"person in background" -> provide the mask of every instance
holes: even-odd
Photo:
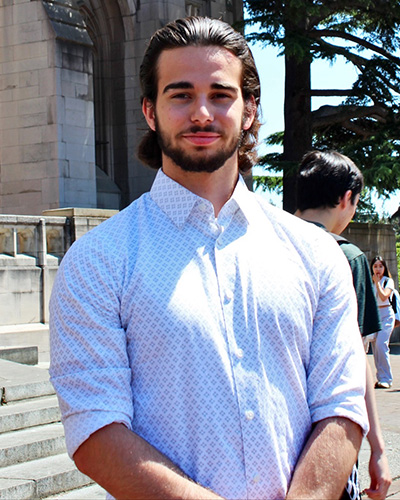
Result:
[[[242,176],[255,164],[259,123],[260,79],[251,52],[243,36],[223,21],[193,16],[167,24],[154,34],[144,55],[141,68],[142,110],[149,128],[139,149],[141,160],[158,169],[151,191],[76,241],[62,260],[51,297],[51,378],[60,403],[68,451],[79,469],[104,487],[114,498],[145,499],[327,499],[340,498],[368,427],[365,403],[365,355],[359,338],[356,303],[349,267],[340,249],[328,234],[271,205],[248,190]]]
[[[382,329],[378,331],[374,342],[371,342],[375,364],[377,381],[374,388],[381,389],[387,389],[391,387],[393,379],[390,362],[389,347],[390,337],[394,328],[395,318],[394,312],[389,299],[391,298],[394,288],[394,282],[389,271],[386,261],[380,256],[375,256],[371,262],[371,272],[380,315],[382,325]]]
[[[297,178],[297,216],[315,224],[330,232],[339,244],[350,265],[358,304],[358,321],[361,335],[366,336],[381,329],[380,319],[366,256],[357,246],[340,236],[350,222],[354,215],[363,185],[362,173],[349,158],[335,151],[312,151],[304,156],[299,168]],[[375,403],[372,374],[367,363],[367,378],[366,401],[370,427],[368,438],[371,449],[369,469],[371,480],[369,488],[365,491],[371,498],[384,500],[391,482],[391,478]],[[359,491],[356,467],[346,486],[347,496],[353,499],[359,497]]]

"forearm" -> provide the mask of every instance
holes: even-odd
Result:
[[[383,453],[384,451],[384,443],[381,431],[379,420],[374,393],[373,379],[370,367],[367,361],[366,366],[366,390],[365,399],[369,422],[370,428],[369,432],[367,436],[372,452]]]
[[[384,301],[390,297],[392,291],[391,289],[383,288],[379,282],[378,280],[376,283],[376,286],[379,298],[383,301]]]
[[[376,500],[383,500],[386,496],[389,487],[391,483],[391,478],[388,461],[384,449],[384,443],[381,431],[374,393],[373,383],[373,379],[370,367],[367,362],[366,385],[366,393],[365,397],[368,416],[369,420],[370,430],[367,436],[371,450],[369,465],[370,483],[370,487],[365,490],[368,496]]]
[[[328,418],[317,423],[308,439],[296,465],[287,496],[287,500],[313,499],[318,500],[340,498],[357,457],[362,440],[361,428],[355,423],[345,418]]]
[[[193,482],[177,467],[166,457],[144,440],[129,430],[124,425],[115,423],[100,429],[81,445],[74,455],[75,462],[79,470],[90,477],[99,484],[118,500],[137,498],[142,500],[153,499],[183,499],[213,500],[222,498],[214,493]]]

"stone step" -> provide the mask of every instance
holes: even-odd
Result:
[[[23,401],[13,402],[0,407],[0,434],[6,432],[56,422],[60,421],[60,412],[56,395],[30,399]]]
[[[54,496],[47,497],[41,500],[101,500],[105,500],[107,493],[103,488],[96,484],[91,485],[76,489],[66,492],[60,493]]]
[[[67,454],[61,454],[28,462],[1,468],[0,471],[0,499],[9,500],[40,499],[63,492],[74,489],[79,488],[92,483],[91,479],[79,472],[72,461]]]
[[[42,426],[32,427],[32,428],[4,433],[0,435],[0,467],[4,467],[19,463],[26,462],[66,452],[65,441],[63,427],[61,423],[55,423]]]
[[[0,376],[1,404],[7,403],[12,401],[16,401],[48,395],[56,393],[50,382],[48,371],[38,367],[25,365],[6,360],[0,359]]]
[[[38,346],[9,346],[7,347],[0,347],[0,358],[6,360],[24,364],[29,365],[38,365]]]

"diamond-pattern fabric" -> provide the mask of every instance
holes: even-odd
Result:
[[[215,218],[212,204],[187,190],[159,171],[151,191],[74,243],[61,264],[51,298],[51,378],[58,395],[70,456],[94,431],[113,422],[121,422],[152,444],[197,482],[230,499],[284,498],[295,464],[309,434],[312,423],[334,415],[350,418],[367,430],[364,394],[365,357],[357,325],[356,306],[349,266],[336,242],[325,232],[274,207],[248,191],[241,177],[231,198]]]

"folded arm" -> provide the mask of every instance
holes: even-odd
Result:
[[[93,434],[78,448],[73,457],[79,470],[90,477],[99,484],[118,500],[137,498],[142,500],[153,499],[182,499],[212,500],[222,498],[214,493],[193,482],[176,466],[166,457],[147,442],[121,424],[114,423],[99,430]]]
[[[334,417],[319,421],[314,427],[297,462],[287,496],[287,500],[313,499],[318,500],[340,498],[357,457],[362,440],[362,432],[359,425],[346,418]]]

